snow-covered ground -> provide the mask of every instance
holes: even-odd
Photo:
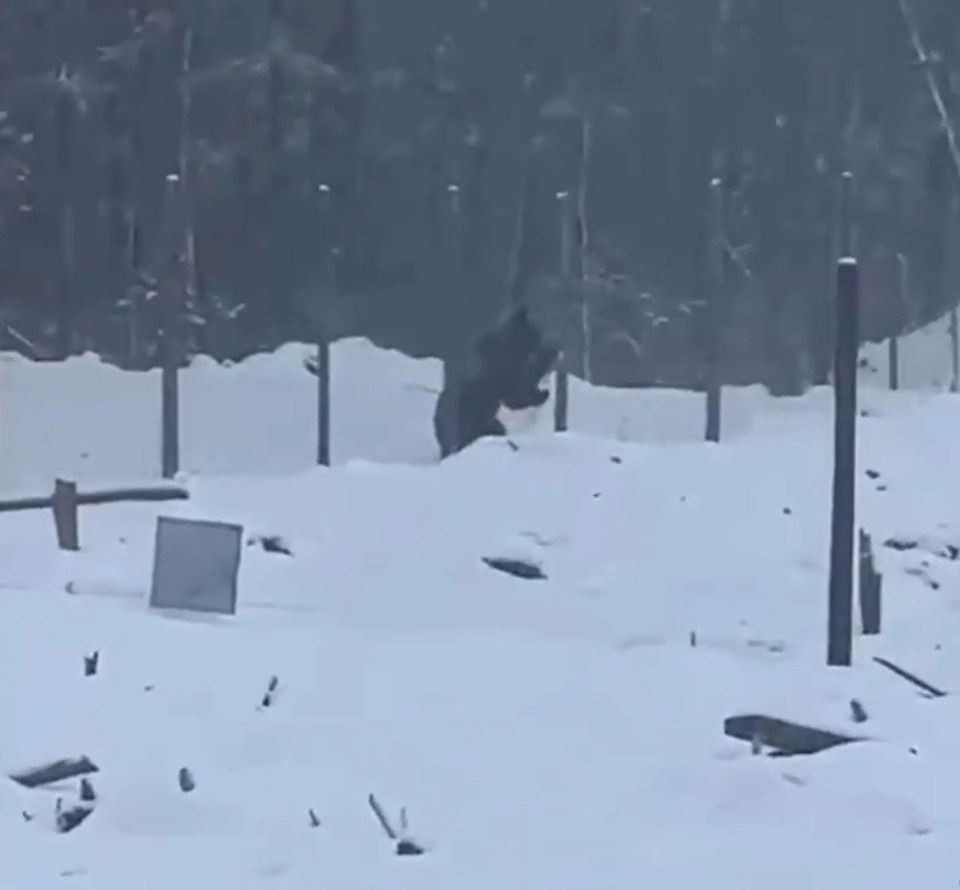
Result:
[[[960,479],[953,469],[960,430],[960,398],[929,388],[892,394],[866,384],[862,394],[860,521],[875,539],[885,580],[884,633],[857,643],[853,669],[824,667],[831,455],[829,392],[776,402],[755,388],[726,394],[726,441],[702,444],[703,399],[690,393],[572,390],[571,433],[486,441],[438,466],[429,423],[438,368],[348,340],[334,350],[334,469],[314,469],[314,385],[295,347],[227,369],[200,362],[184,374],[184,447],[192,497],[184,503],[82,508],[80,554],[57,554],[49,512],[0,514],[0,773],[83,753],[99,764],[95,813],[68,835],[53,831],[55,800],[76,801],[77,780],[33,792],[0,778],[0,888],[148,890],[227,888],[481,890],[688,890],[953,887],[960,878],[960,708],[952,696],[931,700],[870,660],[883,654],[950,692],[960,684]],[[7,357],[0,366],[0,481],[5,492],[44,493],[56,474],[88,482],[156,478],[157,378],[107,369],[90,358],[42,367]],[[157,514],[240,522],[246,533],[236,617],[191,619],[146,608]],[[873,738],[807,758],[762,758],[722,734],[725,716],[766,712]],[[402,807],[425,856],[398,857],[367,804],[372,791],[395,819]],[[482,563],[490,556],[519,556],[542,565],[546,580],[517,580]],[[293,555],[265,552],[258,535],[279,535]],[[184,766],[194,774],[196,790],[181,793],[176,776]],[[99,674],[83,677],[83,656],[100,652]],[[258,707],[272,675],[280,684],[271,708]],[[863,703],[868,722],[851,722],[850,699]],[[911,550],[881,546],[889,538],[917,543]]]

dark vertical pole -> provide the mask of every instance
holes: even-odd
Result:
[[[181,198],[179,177],[173,174],[167,176],[159,289],[161,316],[160,348],[161,370],[161,457],[163,478],[173,478],[179,470],[179,386],[178,373],[181,360],[180,327],[183,296],[183,287],[180,274],[183,232],[181,224],[180,205]]]
[[[448,184],[447,189],[447,207],[450,243],[451,248],[445,258],[447,262],[446,275],[441,275],[441,285],[449,290],[446,304],[452,311],[448,313],[446,337],[450,345],[444,350],[446,354],[443,363],[443,389],[454,396],[444,400],[437,420],[444,429],[443,441],[456,444],[452,451],[457,451],[461,446],[459,432],[460,428],[459,401],[455,396],[457,372],[455,365],[465,351],[466,343],[463,268],[460,187],[456,184]]]
[[[848,170],[841,174],[839,190],[838,235],[837,245],[839,257],[853,256],[856,248],[856,234],[853,219],[853,176]]]
[[[904,253],[898,253],[898,284],[897,293],[898,325],[902,324],[907,315],[907,307],[909,303],[909,263]],[[899,337],[895,332],[888,341],[888,364],[889,388],[894,391],[899,390]]]
[[[131,368],[140,369],[149,365],[144,360],[144,339],[146,335],[143,325],[143,305],[145,301],[143,243],[139,201],[131,171],[129,191],[125,199],[124,218],[126,235],[125,240],[125,259],[124,270],[129,289],[130,298],[129,357]]]
[[[76,321],[79,313],[77,303],[78,296],[75,285],[76,273],[76,230],[73,198],[67,198],[61,212],[61,255],[60,259],[61,273],[60,279],[61,325],[58,330],[59,342],[59,352],[64,359],[70,356],[77,341]]]
[[[567,191],[557,193],[559,208],[559,240],[560,254],[559,258],[560,286],[565,290],[570,287],[573,243],[572,232],[573,223],[571,194]],[[555,432],[566,432],[568,428],[569,398],[569,379],[565,354],[562,350],[558,356],[555,378],[554,423]]]
[[[727,282],[726,265],[725,199],[722,179],[714,178],[710,184],[712,218],[711,249],[711,271],[706,298],[707,302],[706,361],[706,409],[705,440],[719,443],[721,434],[722,380],[721,354],[723,307],[725,302]]]
[[[827,165],[817,166],[816,191],[816,205],[819,213],[829,220],[829,224],[822,226],[817,238],[817,248],[823,250],[823,280],[816,276],[815,280],[822,282],[812,311],[810,336],[814,349],[813,386],[829,385],[831,379],[832,357],[835,340],[834,276],[837,245],[836,243],[834,178]]]
[[[329,243],[325,254],[326,274],[326,292],[322,298],[327,302],[327,306],[318,307],[317,318],[317,407],[318,411],[317,444],[317,461],[319,465],[329,467],[331,463],[331,372],[329,329],[326,322],[338,298],[338,258],[337,249],[333,241],[332,208],[331,191],[328,185],[322,184],[319,188],[322,210],[326,218],[329,234]]]
[[[834,462],[830,554],[827,663],[831,666],[850,666],[852,657],[852,626],[855,528],[857,381],[859,327],[859,278],[857,260],[844,251],[837,262],[836,305],[836,336],[834,370],[835,417],[834,426]],[[847,247],[853,244],[850,228],[852,197],[852,179],[845,173],[842,191],[841,218],[845,228],[841,230],[841,245]]]
[[[464,298],[463,254],[462,249],[461,191],[459,185],[452,183],[447,186],[449,237],[449,245],[447,275],[444,284],[449,290],[450,306],[453,310],[450,319],[453,326],[452,338],[455,356],[460,354],[467,340]]]
[[[958,311],[956,305],[949,311],[949,325],[948,329],[951,347],[951,380],[949,390],[952,393],[960,392],[960,319],[958,319]]]
[[[79,315],[76,287],[76,255],[74,162],[75,110],[72,96],[64,93],[59,96],[57,102],[58,170],[61,206],[60,211],[60,238],[58,264],[59,271],[58,282],[57,349],[58,357],[65,359],[69,357],[76,343],[76,326]]]
[[[324,323],[317,343],[318,406],[318,464],[327,467],[331,466],[331,343]],[[339,251],[335,246],[328,250],[327,260],[328,274],[328,299],[335,302],[338,298],[338,277]]]
[[[950,393],[960,392],[960,317],[958,317],[958,309],[955,303],[951,307],[949,314],[949,334],[951,346],[951,374]],[[947,234],[945,240],[948,244],[954,232],[957,213],[957,201],[951,198],[946,222]],[[943,274],[944,278],[944,292],[951,286],[952,282],[947,281],[947,271],[945,267]],[[946,267],[947,261],[944,257],[940,262]]]

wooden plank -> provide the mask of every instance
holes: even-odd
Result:
[[[123,502],[160,502],[189,499],[189,491],[183,487],[168,485],[155,485],[124,488],[108,489],[89,492],[77,492],[76,503],[81,506]],[[54,496],[44,497],[30,497],[0,501],[0,513],[53,508]]]
[[[85,756],[74,758],[67,758],[47,763],[10,774],[9,778],[23,787],[32,789],[59,782],[72,778],[99,772],[99,767]]]

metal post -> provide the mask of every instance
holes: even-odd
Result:
[[[439,422],[445,430],[443,440],[448,443],[456,443],[452,451],[457,451],[461,447],[460,434],[459,400],[456,395],[457,389],[457,373],[455,365],[465,349],[463,275],[463,270],[460,187],[454,183],[447,185],[447,210],[449,214],[451,250],[446,258],[447,266],[446,280],[441,283],[451,291],[450,297],[454,310],[448,317],[447,339],[453,346],[445,350],[446,355],[443,361],[443,390],[450,393],[450,397],[442,400],[442,409],[439,416]]]
[[[907,308],[909,304],[909,263],[906,256],[902,253],[898,253],[897,257],[898,265],[898,323],[902,323],[907,316]],[[899,335],[893,334],[888,341],[888,368],[889,388],[894,391],[898,390],[900,385],[899,370]]]
[[[318,387],[317,394],[318,421],[317,434],[317,463],[328,468],[331,464],[331,371],[329,330],[325,322],[328,314],[322,305],[318,307],[316,324],[317,372]],[[331,244],[325,253],[326,273],[326,292],[320,299],[329,301],[328,305],[335,306],[338,296],[338,278],[337,271],[338,250]],[[331,212],[331,191],[329,185],[323,184],[319,186],[322,209],[327,218],[329,231],[333,231]]]
[[[830,556],[827,663],[831,666],[850,666],[852,658],[852,626],[855,528],[857,389],[859,323],[859,278],[857,260],[850,256],[841,256],[837,265],[837,332],[834,371],[835,416],[834,427],[834,461]]]
[[[721,356],[723,305],[725,301],[727,282],[726,268],[725,199],[723,184],[721,178],[714,178],[710,184],[712,219],[711,275],[707,293],[706,370],[706,412],[705,441],[719,442],[721,434],[722,385]]]
[[[572,237],[573,211],[572,197],[569,191],[557,192],[559,211],[559,261],[560,285],[564,290],[570,286],[571,276],[573,241]],[[569,398],[569,379],[565,354],[562,349],[557,359],[557,368],[555,373],[554,432],[566,432],[568,428]]]
[[[179,368],[182,358],[182,347],[180,341],[183,304],[183,285],[181,273],[183,230],[182,226],[180,177],[172,173],[166,180],[165,213],[162,245],[159,290],[161,309],[160,355],[161,359],[161,452],[162,474],[164,478],[173,478],[180,469],[179,392]]]

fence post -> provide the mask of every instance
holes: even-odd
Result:
[[[719,442],[721,435],[722,381],[722,323],[727,284],[726,264],[725,201],[723,182],[720,178],[713,178],[710,184],[712,224],[710,275],[706,297],[707,302],[706,361],[706,412],[705,441]]]
[[[897,320],[901,323],[907,317],[906,309],[909,299],[909,261],[903,253],[897,253],[898,267],[898,277],[897,294],[899,315]],[[888,374],[890,390],[895,391],[899,389],[899,336],[895,334],[888,340]]]
[[[852,638],[855,518],[857,387],[859,324],[859,277],[857,260],[847,252],[854,244],[851,229],[852,205],[852,175],[844,172],[841,187],[841,255],[837,261],[836,280],[836,335],[834,365],[834,456],[830,554],[827,663],[831,666],[850,666],[852,659]]]
[[[180,324],[183,306],[183,284],[181,278],[182,246],[183,233],[181,211],[181,192],[179,175],[172,174],[167,176],[159,275],[159,293],[161,321],[160,342],[161,374],[161,457],[163,478],[173,478],[179,470],[180,461],[179,400],[179,367],[182,357]]]
[[[446,265],[441,264],[441,285],[452,291],[448,298],[456,302],[446,304],[454,309],[448,316],[448,338],[452,346],[446,349],[442,365],[443,376],[442,389],[455,395],[457,388],[457,362],[462,361],[467,339],[465,327],[464,282],[461,217],[461,194],[459,185],[451,183],[446,186],[447,208],[450,228],[449,235],[451,248],[444,257]],[[437,421],[444,428],[443,441],[457,443],[454,452],[460,448],[460,427],[459,398],[452,397],[441,401]]]
[[[951,347],[951,373],[950,392],[953,393],[960,391],[960,322],[958,322],[958,308],[955,306],[951,308],[949,315],[949,335]]]
[[[331,347],[326,319],[328,315],[320,306],[317,313],[316,343],[317,355],[317,459],[318,465],[327,467],[331,466]],[[320,299],[326,298],[331,306],[335,305],[338,298],[337,249],[333,243],[332,208],[332,194],[329,186],[322,183],[319,187],[322,210],[327,218],[330,235],[330,243],[325,253],[327,293]]]
[[[318,464],[327,467],[331,466],[331,442],[332,438],[331,415],[331,344],[326,326],[321,321],[317,345],[318,409]],[[335,302],[338,298],[338,268],[339,250],[334,247],[327,252],[328,280],[328,299]]]
[[[77,115],[73,97],[63,92],[58,94],[56,109],[57,154],[60,198],[62,202],[59,218],[60,233],[58,259],[58,304],[56,308],[56,324],[57,356],[62,359],[69,358],[78,342],[77,329],[78,316],[76,278],[77,255],[76,204],[75,198]]]
[[[852,173],[845,170],[841,175],[839,190],[839,208],[838,254],[840,258],[854,256],[856,248],[856,234],[853,216],[854,190],[854,183]]]
[[[572,239],[572,211],[571,195],[569,191],[562,191],[557,193],[559,209],[559,267],[561,288],[568,288],[570,285]],[[568,428],[569,398],[569,378],[565,353],[562,349],[558,356],[555,375],[554,428],[555,432],[566,432]]]

